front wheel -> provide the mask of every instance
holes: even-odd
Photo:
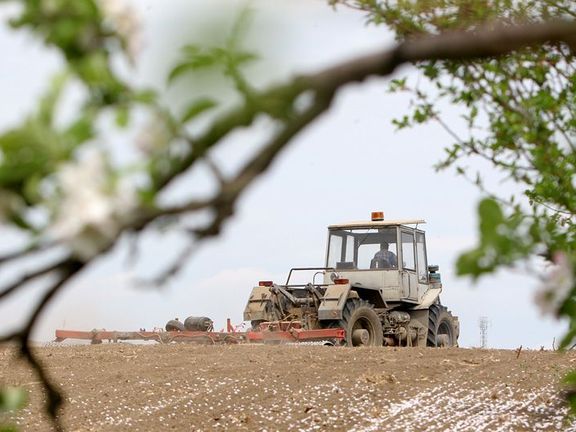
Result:
[[[345,330],[345,339],[344,341],[346,346],[383,346],[383,329],[382,324],[372,305],[367,301],[355,299],[349,299],[346,303],[343,310],[342,319],[336,324]]]

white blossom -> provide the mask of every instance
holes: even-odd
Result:
[[[113,25],[118,33],[124,40],[126,44],[126,51],[130,60],[134,62],[140,51],[142,46],[140,21],[138,16],[132,7],[124,0],[99,0],[100,4],[105,16]]]
[[[145,155],[150,156],[165,148],[169,139],[169,134],[163,121],[157,117],[153,117],[147,121],[147,122],[140,131],[135,140],[136,147]]]
[[[563,304],[567,299],[572,291],[575,281],[573,267],[569,258],[564,252],[557,252],[553,257],[554,267],[544,279],[536,294],[535,299],[543,314],[556,315]]]
[[[124,224],[129,221],[137,204],[135,189],[124,182],[111,183],[110,172],[107,168],[104,156],[98,152],[94,152],[87,155],[77,163],[69,163],[63,166],[58,175],[59,184],[62,197],[54,220],[49,232],[52,237],[68,245],[79,259],[87,260],[93,257],[113,243],[119,234]]]

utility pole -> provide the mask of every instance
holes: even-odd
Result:
[[[481,341],[481,348],[485,349],[486,347],[487,349],[487,332],[489,324],[488,318],[485,316],[481,316],[479,319],[479,325]]]

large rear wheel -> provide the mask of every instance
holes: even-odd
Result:
[[[369,302],[357,299],[349,299],[344,306],[342,318],[337,325],[345,330],[345,345],[350,346],[383,346],[383,331],[382,324],[372,305]]]
[[[429,310],[429,325],[427,339],[427,346],[432,347],[452,347],[457,346],[459,331],[457,320],[446,307],[438,304],[433,304]]]

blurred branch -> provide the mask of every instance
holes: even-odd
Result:
[[[44,243],[33,243],[23,249],[16,251],[0,256],[0,265],[1,265],[7,262],[23,258],[29,255],[36,253],[41,252],[56,246],[55,242],[48,242]]]
[[[58,412],[62,404],[62,396],[59,391],[49,377],[41,362],[37,359],[33,352],[30,338],[39,317],[45,308],[56,294],[58,293],[67,282],[86,265],[81,262],[73,259],[69,259],[59,264],[60,276],[44,294],[38,302],[26,323],[21,329],[1,338],[0,342],[17,341],[19,344],[20,353],[30,365],[37,374],[47,395],[46,408],[52,420],[55,429],[59,431],[64,430],[58,416]]]
[[[150,287],[160,287],[167,283],[171,278],[178,274],[194,253],[198,251],[200,247],[200,240],[189,239],[189,242],[183,250],[179,253],[178,257],[169,267],[169,268],[163,271],[157,276],[150,280],[138,280],[136,285],[142,285]],[[192,235],[192,232],[187,234]]]
[[[226,179],[224,175],[216,163],[210,157],[206,156],[205,158],[205,162],[212,172],[212,173],[221,186],[222,185],[226,183]]]
[[[159,217],[166,216],[176,215],[189,212],[197,211],[208,208],[212,207],[214,203],[214,199],[210,199],[208,200],[192,200],[186,203],[178,205],[167,207],[158,208],[152,211],[149,215],[145,216],[144,220],[142,222],[144,225]]]
[[[196,231],[201,238],[219,234],[223,223],[233,214],[235,204],[243,192],[263,173],[267,170],[280,153],[291,141],[294,136],[311,123],[329,107],[334,97],[334,92],[329,90],[316,93],[312,106],[284,126],[280,132],[276,134],[266,146],[249,161],[245,165],[235,177],[223,187],[219,195],[215,200],[214,207],[216,214],[211,225]]]
[[[156,188],[162,189],[193,165],[196,161],[205,156],[208,150],[231,132],[240,127],[250,126],[259,114],[266,113],[285,123],[283,130],[272,142],[253,158],[237,176],[222,187],[219,194],[210,202],[192,202],[179,208],[167,209],[168,214],[195,210],[211,206],[217,211],[213,223],[196,233],[201,236],[218,235],[222,223],[233,214],[233,207],[237,199],[253,180],[266,170],[278,154],[298,132],[311,123],[321,114],[329,109],[333,96],[340,88],[348,84],[362,81],[372,76],[388,76],[400,65],[428,60],[467,60],[501,56],[522,48],[550,42],[565,42],[572,45],[576,39],[576,22],[557,20],[543,23],[508,26],[498,23],[492,23],[473,32],[449,32],[435,36],[426,36],[405,41],[394,48],[357,58],[337,65],[315,74],[296,77],[291,83],[259,93],[254,98],[258,103],[248,103],[217,120],[205,134],[196,139],[190,140],[191,152],[183,158],[173,158],[170,162],[170,169],[157,177]],[[317,97],[311,109],[300,115],[294,114],[292,106],[295,100],[306,92],[311,92]]]
[[[24,286],[27,283],[39,277],[43,276],[61,268],[67,261],[66,258],[65,260],[61,260],[56,263],[50,264],[46,266],[31,272],[25,274],[15,281],[3,289],[0,293],[0,299],[13,293]]]

